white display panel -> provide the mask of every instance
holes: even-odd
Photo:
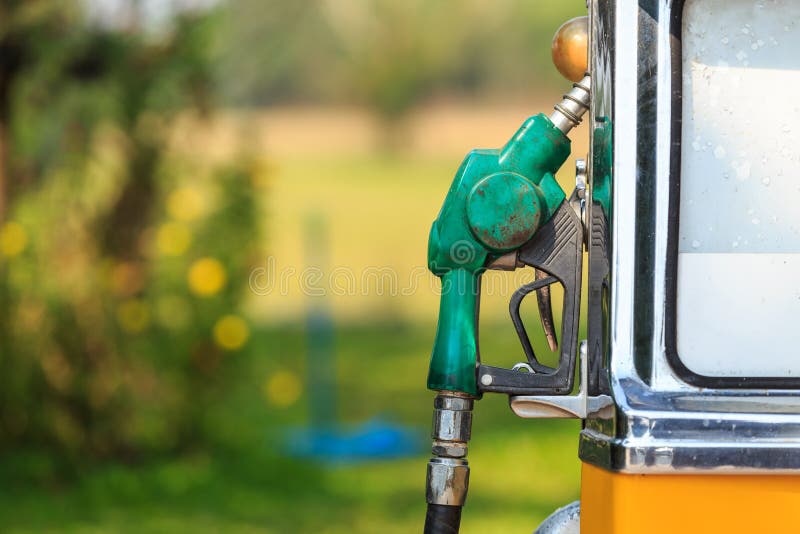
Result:
[[[680,221],[677,293],[677,351],[682,362],[694,373],[719,377],[800,377],[800,150],[800,2],[789,0],[687,0],[684,8],[682,44],[683,88]]]

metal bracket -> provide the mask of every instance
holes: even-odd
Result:
[[[581,222],[583,231],[583,246],[588,250],[588,244],[589,228],[587,222],[587,184],[588,180],[587,173],[588,173],[587,160],[582,158],[577,158],[575,164],[575,188],[569,199],[570,206],[572,207]]]
[[[606,410],[612,410],[613,400],[609,395],[589,396],[587,391],[588,385],[588,374],[587,341],[583,340],[580,344],[579,352],[580,356],[580,381],[578,394],[573,396],[545,395],[519,396],[510,396],[509,401],[512,411],[518,416],[524,418],[571,418],[586,419],[589,414],[594,414]]]

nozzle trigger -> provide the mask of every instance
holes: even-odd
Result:
[[[542,327],[549,346],[550,350],[554,352],[558,351],[558,340],[554,324],[551,299],[550,285],[546,285],[536,290],[537,303],[539,311]],[[537,281],[551,277],[547,273],[535,268],[535,275]]]

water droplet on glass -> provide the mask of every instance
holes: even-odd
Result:
[[[729,38],[726,36],[721,39],[722,44],[728,44],[729,42]]]
[[[692,144],[692,146],[695,151],[699,151],[701,149],[701,145],[696,139]]]
[[[725,148],[720,145],[719,145],[715,148],[714,153],[714,155],[716,159],[722,159],[725,157],[726,153]]]
[[[699,248],[701,244],[700,241],[696,240],[693,240],[691,244],[692,248],[696,248],[695,249]]]
[[[741,30],[742,33],[746,35],[750,33],[750,31],[747,27],[743,27]]]
[[[754,217],[751,221],[753,225],[759,225],[760,223],[760,219],[756,217]]]
[[[742,50],[741,50],[737,52],[736,57],[740,62],[744,61],[748,56],[747,53]]]
[[[758,48],[758,44],[756,43],[752,43],[751,45],[751,49],[753,50],[757,50]]]
[[[771,179],[768,177],[764,177],[762,180],[762,184],[766,186],[769,186],[771,182]]]
[[[737,179],[741,181],[747,180],[750,176],[751,172],[751,166],[750,161],[746,160],[734,165],[734,169],[736,172]]]

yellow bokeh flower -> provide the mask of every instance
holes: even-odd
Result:
[[[171,256],[178,256],[186,252],[191,242],[192,237],[190,229],[184,224],[177,222],[167,222],[159,227],[156,234],[156,245],[159,252],[164,255]]]
[[[26,247],[28,240],[27,234],[23,227],[18,223],[11,221],[3,225],[0,229],[0,252],[7,257],[12,257],[21,253]]]
[[[224,267],[219,260],[209,257],[196,260],[191,266],[188,273],[188,281],[191,291],[197,295],[204,297],[212,296],[220,291],[226,283],[227,277]]]
[[[247,323],[241,318],[235,315],[226,315],[217,321],[213,328],[213,335],[215,343],[220,347],[226,350],[236,350],[242,347],[249,337],[250,333]]]
[[[263,392],[267,401],[276,406],[281,407],[288,407],[295,403],[301,396],[303,387],[298,377],[294,373],[287,371],[280,371],[267,378],[263,386]]]
[[[118,306],[116,314],[119,323],[123,330],[132,333],[137,333],[142,331],[150,324],[150,313],[146,304],[140,300],[136,299],[129,299],[124,301]]]
[[[190,187],[181,187],[170,194],[167,200],[167,210],[170,216],[179,221],[191,221],[200,217],[205,210],[205,203],[202,194],[197,190]]]

